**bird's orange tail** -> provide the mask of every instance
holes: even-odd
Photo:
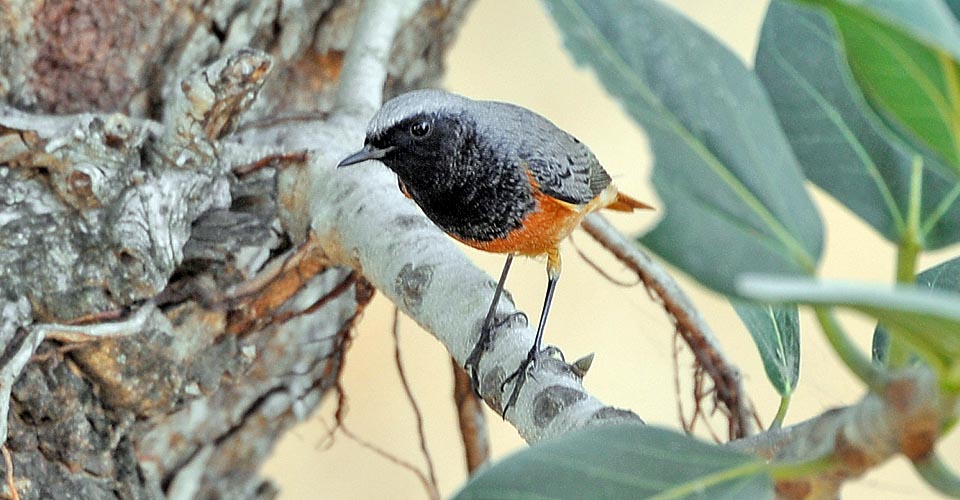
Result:
[[[616,211],[629,212],[640,209],[654,209],[654,207],[650,205],[635,199],[621,192],[617,192],[615,200],[604,208]]]

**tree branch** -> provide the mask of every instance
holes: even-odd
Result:
[[[3,341],[3,352],[0,356],[0,443],[6,443],[8,428],[11,391],[15,382],[40,344],[43,340],[42,332],[24,326],[30,324],[31,307],[25,297],[21,297],[15,302],[6,302],[1,304],[0,317],[0,337]]]
[[[618,231],[600,214],[595,213],[587,216],[581,224],[585,231],[610,251],[623,263],[635,272],[647,289],[659,298],[665,311],[673,320],[678,332],[690,348],[699,364],[711,377],[716,389],[714,393],[727,409],[729,439],[741,438],[749,435],[752,427],[751,412],[742,388],[739,371],[724,353],[719,342],[706,322],[675,280],[664,268]]]
[[[803,493],[802,498],[835,498],[844,482],[858,477],[867,471],[899,453],[916,462],[923,460],[932,455],[944,418],[952,413],[951,402],[941,397],[936,377],[928,368],[918,367],[894,376],[880,393],[870,392],[854,405],[828,411],[810,420],[790,427],[769,431],[730,443],[733,447],[745,450],[772,461],[785,463],[807,461],[818,459],[831,459],[831,467],[821,473],[799,478],[788,477],[776,480],[776,488],[781,497],[794,498],[793,493]]]
[[[151,302],[141,307],[124,320],[79,326],[51,324],[35,324],[28,326],[29,322],[30,309],[25,298],[21,298],[18,302],[5,303],[0,326],[0,337],[5,338],[4,351],[0,359],[0,443],[5,443],[7,438],[11,391],[15,382],[19,377],[41,343],[48,338],[71,343],[82,342],[111,337],[131,335],[138,333],[152,315],[157,314],[157,310]],[[11,335],[6,334],[12,329],[17,330]]]
[[[334,113],[353,115],[365,122],[379,107],[382,101],[383,87],[386,81],[390,52],[394,44],[394,39],[401,28],[424,2],[423,0],[367,0],[356,23],[348,52],[344,61],[334,108]]]
[[[464,447],[464,452],[468,474],[471,475],[489,459],[489,441],[485,417],[483,412],[482,403],[473,390],[470,377],[463,368],[452,358],[452,367],[454,379],[454,388],[453,395],[458,417],[458,425]]]
[[[266,115],[276,123],[299,123],[279,114],[319,102],[311,120],[331,108],[347,39],[360,2],[339,0],[332,2],[228,2],[219,6],[157,5],[131,29],[135,42],[72,58],[78,74],[106,83],[115,75],[96,72],[97,63],[106,59],[132,71],[135,81],[126,87],[74,92],[69,78],[42,80],[45,65],[27,62],[29,86],[15,102],[32,110],[101,109],[88,103],[108,95],[109,108],[158,117],[160,121],[103,113],[51,116],[26,113],[0,105],[0,267],[6,300],[0,299],[0,381],[1,421],[27,498],[44,498],[61,491],[82,491],[85,498],[193,496],[236,498],[267,498],[271,488],[255,473],[282,431],[309,414],[336,380],[349,331],[373,290],[354,270],[333,267],[321,252],[282,269],[284,282],[255,280],[252,297],[229,294],[251,288],[238,285],[286,250],[289,243],[276,224],[275,173],[290,165],[307,171],[305,149],[327,146],[312,133],[292,134],[300,142],[285,156],[263,157],[275,144],[246,149],[229,140],[241,120]],[[390,92],[409,88],[439,74],[441,57],[468,1],[431,2],[409,21],[392,21],[410,13],[388,2],[364,3],[370,33],[387,41],[373,43],[373,59],[390,58]],[[35,52],[51,22],[60,25],[100,12],[97,2],[81,2],[76,10],[16,11],[4,21],[38,27],[11,57],[18,63]],[[46,336],[70,343],[70,355],[28,359]],[[84,42],[112,39],[111,24],[77,22]],[[372,76],[366,113],[378,104],[388,65],[376,63],[383,76]],[[92,334],[116,333],[140,329],[136,336],[77,343]],[[158,305],[128,320],[122,316],[145,302]],[[56,95],[42,92],[47,83],[63,84]],[[11,73],[12,64],[0,70],[0,88]],[[303,237],[311,223],[309,210],[303,209]],[[328,127],[362,133],[361,118],[354,127]],[[397,25],[382,32],[379,22]],[[261,87],[272,71],[271,87]],[[237,165],[250,165],[235,176]]]
[[[303,241],[309,231],[332,262],[357,269],[402,310],[439,339],[462,366],[475,343],[496,282],[478,268],[397,189],[395,176],[379,164],[370,163],[342,170],[334,168],[338,161],[362,145],[366,126],[381,101],[390,50],[397,32],[420,1],[395,2],[385,0],[368,2],[365,7],[346,56],[336,111],[323,121],[276,124],[246,131],[236,138],[236,146],[267,155],[309,149],[309,161],[303,167],[292,166],[279,172],[278,185],[281,220],[295,241]],[[535,365],[517,403],[505,417],[530,442],[565,433],[578,427],[610,421],[640,421],[636,414],[606,406],[583,389],[580,376],[561,361],[549,359]],[[495,341],[480,363],[481,397],[500,413],[504,397],[499,385],[517,368],[533,341],[534,331],[527,324],[505,322],[495,334]],[[502,317],[517,311],[511,301],[505,298],[497,311]]]
[[[86,325],[38,324],[32,327],[39,331],[42,337],[70,343],[88,342],[108,337],[115,337],[136,334],[143,329],[151,315],[156,312],[156,307],[152,302],[148,302],[136,310],[125,320],[113,322],[104,322]]]

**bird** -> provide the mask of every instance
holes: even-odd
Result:
[[[547,287],[534,343],[519,368],[502,382],[501,390],[512,380],[515,385],[502,414],[515,404],[530,365],[546,352],[542,345],[548,313],[561,272],[560,242],[570,235],[588,213],[602,209],[626,212],[653,207],[619,191],[588,146],[534,111],[506,102],[477,100],[438,89],[420,89],[401,94],[385,102],[368,123],[363,148],[339,161],[338,168],[376,159],[396,174],[400,191],[415,202],[433,223],[455,240],[484,251],[506,254],[506,259],[478,340],[464,367],[470,373],[475,392],[480,392],[478,369],[480,358],[490,346],[497,308],[514,256],[546,257]]]

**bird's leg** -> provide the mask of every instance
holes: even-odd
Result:
[[[470,374],[471,382],[474,390],[478,395],[480,390],[479,373],[479,363],[483,354],[490,345],[496,312],[509,270],[511,266],[514,255],[508,254],[488,312],[482,326],[479,338],[473,349],[465,362],[464,369]]]
[[[542,349],[542,341],[549,310],[560,275],[561,266],[560,255],[558,249],[553,249],[547,253],[548,257],[547,267],[548,279],[546,292],[541,316],[534,342],[526,358],[514,373],[507,377],[501,385],[501,389],[513,380],[514,386],[509,399],[503,408],[503,415],[506,415],[507,410],[514,405],[525,382],[528,368],[545,352],[555,352],[555,348],[550,347],[546,349]]]

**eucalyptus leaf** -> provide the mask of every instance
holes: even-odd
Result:
[[[759,351],[768,378],[781,396],[790,397],[797,385],[799,374],[800,353],[798,308],[794,305],[771,305],[745,301],[735,300],[732,305],[750,333]]]
[[[712,289],[731,294],[735,276],[750,271],[782,274],[811,274],[820,257],[823,236],[821,220],[805,189],[804,179],[761,86],[754,75],[728,49],[690,21],[654,0],[545,0],[564,36],[566,44],[578,62],[592,66],[607,89],[647,133],[656,158],[652,180],[664,205],[662,221],[640,241],[656,253]]]
[[[746,276],[740,282],[738,288],[743,295],[762,301],[774,303],[797,303],[818,306],[839,306],[853,309],[876,319],[888,329],[891,335],[898,338],[913,348],[943,375],[957,377],[960,373],[960,293],[902,284],[888,289],[869,284],[830,282],[819,282],[807,279],[761,276]],[[951,384],[958,382],[952,379]]]
[[[953,15],[955,20],[960,19],[960,0],[945,0],[945,3]]]
[[[916,280],[917,285],[922,288],[938,289],[960,293],[960,257],[956,257],[924,271],[917,275]],[[956,307],[960,307],[959,303]]]
[[[918,161],[922,167],[919,225],[916,236],[922,248],[935,249],[960,241],[960,183],[954,172],[934,155],[914,147],[889,128],[872,109],[861,92],[850,70],[835,24],[820,10],[781,0],[773,0],[764,23],[757,55],[756,70],[765,85],[788,138],[808,177],[863,219],[889,240],[899,243],[913,234],[908,227],[907,213],[910,202],[910,178],[912,165]]]
[[[960,59],[960,29],[951,11],[952,7],[940,0],[799,0],[804,2],[832,7],[847,7],[858,10],[879,20],[904,31],[913,37],[931,46],[948,53],[955,59]]]
[[[705,443],[671,431],[638,424],[596,427],[572,433],[551,441],[537,444],[510,456],[477,474],[454,496],[453,500],[616,500],[638,498],[736,500],[773,498],[772,481],[765,464],[756,457],[725,447]]]
[[[957,57],[960,52],[960,36],[957,32],[957,24],[947,8],[938,0],[918,0],[909,3],[887,0],[870,0],[855,3],[841,0],[817,0],[810,2],[825,7],[832,15],[842,36],[847,57],[854,75],[876,109],[898,129],[907,130],[908,136],[941,155],[960,177],[960,70],[957,66]]]
[[[919,288],[928,288],[960,293],[960,256],[926,270],[916,276],[916,283]],[[878,325],[874,332],[873,345],[873,360],[878,361],[885,361],[887,349],[889,345],[889,334],[883,327]],[[960,309],[960,303],[956,306]]]

